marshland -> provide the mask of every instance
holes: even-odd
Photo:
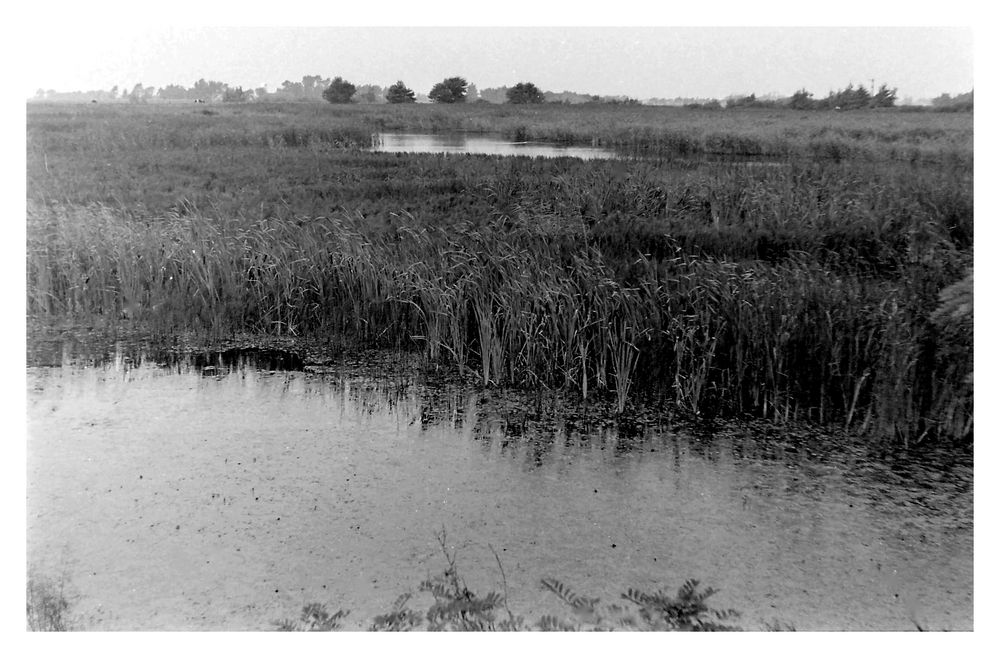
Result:
[[[972,629],[973,259],[973,120],[971,112],[715,110],[627,105],[334,106],[320,103],[88,105],[31,103],[27,111],[28,550],[40,570],[64,573],[78,628],[179,629],[405,625],[408,609],[460,600],[465,587],[488,595],[476,614],[519,612],[543,627],[619,596],[648,612],[653,591],[700,600],[691,578],[714,590],[708,608],[740,612],[711,618],[748,629]],[[556,157],[394,152],[377,148],[401,134],[545,145]],[[585,147],[600,158],[559,155],[565,147]]]

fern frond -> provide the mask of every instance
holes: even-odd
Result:
[[[567,586],[555,579],[549,578],[544,578],[540,581],[544,587],[553,593],[562,601],[578,612],[593,612],[599,602],[599,598],[592,598],[580,596],[574,592]]]
[[[545,632],[571,632],[578,631],[579,627],[569,622],[560,619],[552,615],[545,615],[540,618],[537,626],[538,630]]]
[[[623,599],[627,600],[640,606],[646,606],[652,597],[649,594],[629,587],[626,592],[621,595]]]

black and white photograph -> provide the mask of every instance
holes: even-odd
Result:
[[[563,13],[530,24],[531,14],[416,19],[410,10],[394,25],[295,15],[289,25],[218,20],[216,25],[61,21],[26,59],[16,97],[26,143],[24,243],[12,242],[11,257],[25,277],[10,298],[25,305],[23,407],[23,442],[24,558],[11,556],[24,592],[25,632],[513,631],[930,632],[979,630],[974,623],[974,36],[974,25],[859,23],[712,25],[710,12],[691,25],[632,12],[586,25]]]

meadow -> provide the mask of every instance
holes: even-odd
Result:
[[[358,347],[414,351],[486,386],[557,389],[613,399],[620,414],[642,403],[669,404],[695,417],[761,417],[777,423],[811,421],[895,444],[972,440],[973,131],[971,114],[878,111],[847,113],[600,106],[337,107],[306,103],[245,105],[35,105],[27,107],[27,308],[29,335],[61,327],[136,328],[162,338],[188,332],[207,337],[244,332],[263,336],[336,337]],[[603,161],[368,153],[373,133],[381,131],[498,133],[512,138],[613,147],[632,158]]]

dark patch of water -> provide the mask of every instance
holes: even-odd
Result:
[[[207,376],[223,374],[248,368],[267,371],[303,371],[305,364],[303,358],[294,352],[265,348],[236,348],[220,350],[190,351],[181,351],[176,348],[155,347],[132,344],[120,344],[104,347],[90,345],[89,349],[74,341],[55,341],[47,343],[37,343],[29,350],[27,362],[30,367],[92,367],[97,369],[112,367],[127,369],[151,365],[179,372],[198,371]]]
[[[276,350],[258,349],[233,349],[219,352],[209,352],[186,355],[173,355],[168,353],[154,357],[156,361],[168,367],[193,368],[200,370],[204,374],[221,373],[249,368],[268,371],[303,371],[304,363],[301,357],[293,353]]]

